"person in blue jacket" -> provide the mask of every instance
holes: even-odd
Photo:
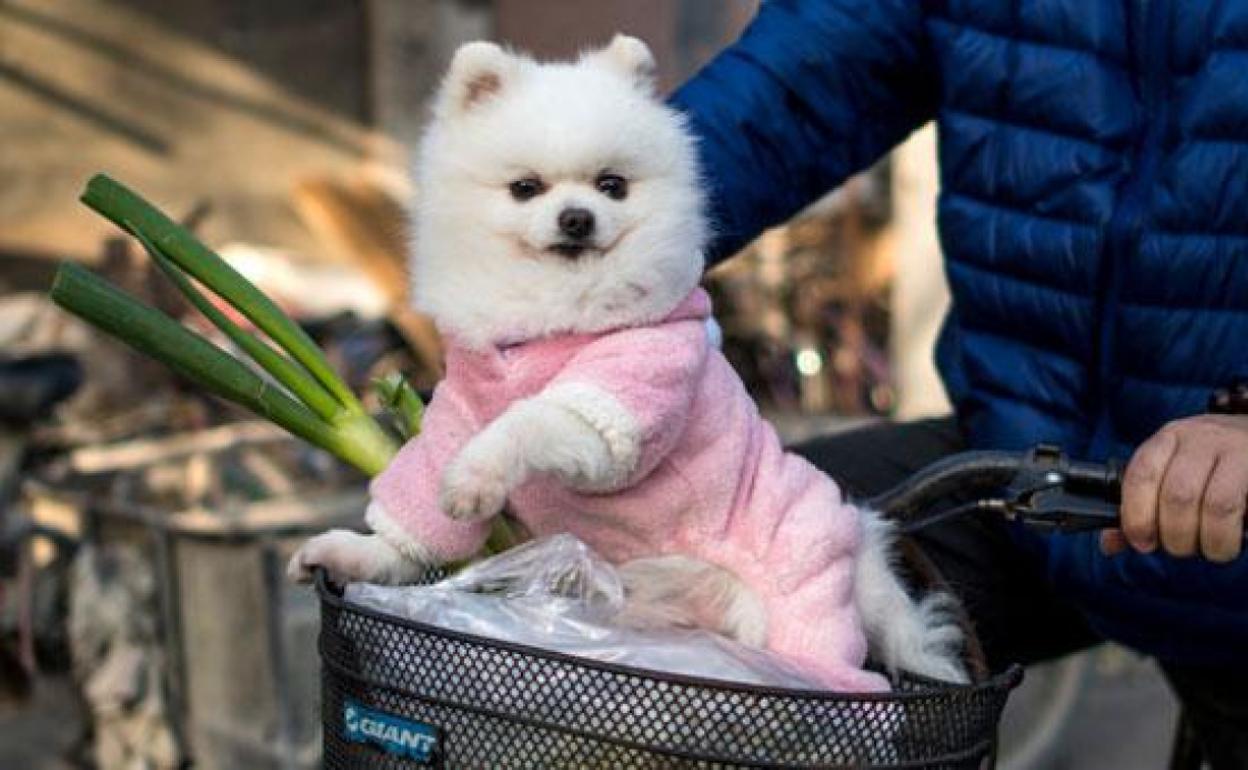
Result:
[[[1206,751],[1220,766],[1248,768],[1248,560],[1241,547],[1248,490],[1248,415],[1205,415],[1210,393],[1248,375],[1248,0],[766,0],[746,33],[673,95],[698,138],[717,236],[708,259],[722,259],[881,157],[921,124],[937,121],[941,175],[938,223],[953,300],[935,355],[957,418],[891,426],[818,441],[800,450],[862,494],[878,491],[940,456],[964,448],[1024,449],[1045,441],[1085,459],[1130,458],[1123,490],[1123,530],[1104,535],[1035,536],[990,519],[949,524],[925,535],[922,543],[968,606],[992,663],[1033,662],[1110,638],[1157,657],[1189,712]]]

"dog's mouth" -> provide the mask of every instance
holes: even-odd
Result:
[[[587,256],[605,257],[621,242],[630,231],[626,229],[608,243],[603,244],[592,238],[581,240],[567,240],[559,241],[543,246],[539,246],[522,238],[518,240],[518,245],[525,256],[531,258],[539,258],[545,255],[555,256],[566,262],[575,262]]]
[[[590,243],[570,241],[560,242],[548,246],[545,250],[568,260],[576,260],[589,253],[594,252],[603,253],[602,249]]]

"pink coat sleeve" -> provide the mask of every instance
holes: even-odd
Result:
[[[487,539],[490,525],[487,521],[463,522],[452,519],[442,512],[438,498],[444,470],[476,431],[475,422],[454,391],[443,385],[438,386],[424,414],[421,433],[402,448],[388,467],[373,480],[370,489],[373,501],[367,516],[369,526],[393,545],[416,560],[432,560],[435,564],[465,559],[477,553]]]
[[[602,336],[579,352],[545,390],[546,395],[580,415],[603,434],[614,453],[631,469],[624,487],[648,475],[675,446],[684,429],[702,378],[709,350],[707,331],[703,319],[689,319],[656,326],[623,330]]]

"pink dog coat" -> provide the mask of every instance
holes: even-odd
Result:
[[[763,420],[726,358],[708,342],[709,296],[699,287],[666,318],[653,325],[537,339],[510,347],[473,350],[449,342],[446,375],[428,406],[421,435],[404,446],[391,465],[373,481],[369,526],[402,549],[415,542],[445,562],[476,554],[488,535],[489,522],[452,520],[439,509],[438,496],[444,470],[469,440],[515,402],[543,393],[555,397],[600,431],[616,459],[633,470],[611,493],[576,492],[548,475],[531,479],[510,494],[511,511],[537,536],[569,531],[616,564],[642,557],[681,554],[720,566],[739,576],[761,599],[767,614],[767,647],[805,667],[831,688],[846,691],[887,691],[885,678],[862,669],[867,645],[853,598],[854,566],[860,543],[860,519],[832,481],[800,457],[785,453],[773,428]]]

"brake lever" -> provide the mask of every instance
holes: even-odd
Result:
[[[1117,527],[1119,522],[1119,507],[1115,504],[1069,494],[1059,487],[1033,492],[1026,501],[1016,501],[1007,505],[1004,514],[1009,519],[1022,521],[1040,532],[1083,532]]]
[[[1057,447],[1042,444],[1030,452],[1015,478],[1006,490],[1006,499],[997,501],[995,507],[1008,519],[1021,521],[1042,532],[1082,532],[1116,527],[1119,522],[1120,512],[1118,502],[1072,492],[1070,488],[1087,483],[1086,467],[1071,462]],[[1116,480],[1120,475],[1118,468],[1112,464],[1106,467],[1104,479],[1097,478],[1096,484],[1103,488],[1112,487],[1116,498]],[[1082,479],[1076,471],[1077,467],[1084,469]]]

